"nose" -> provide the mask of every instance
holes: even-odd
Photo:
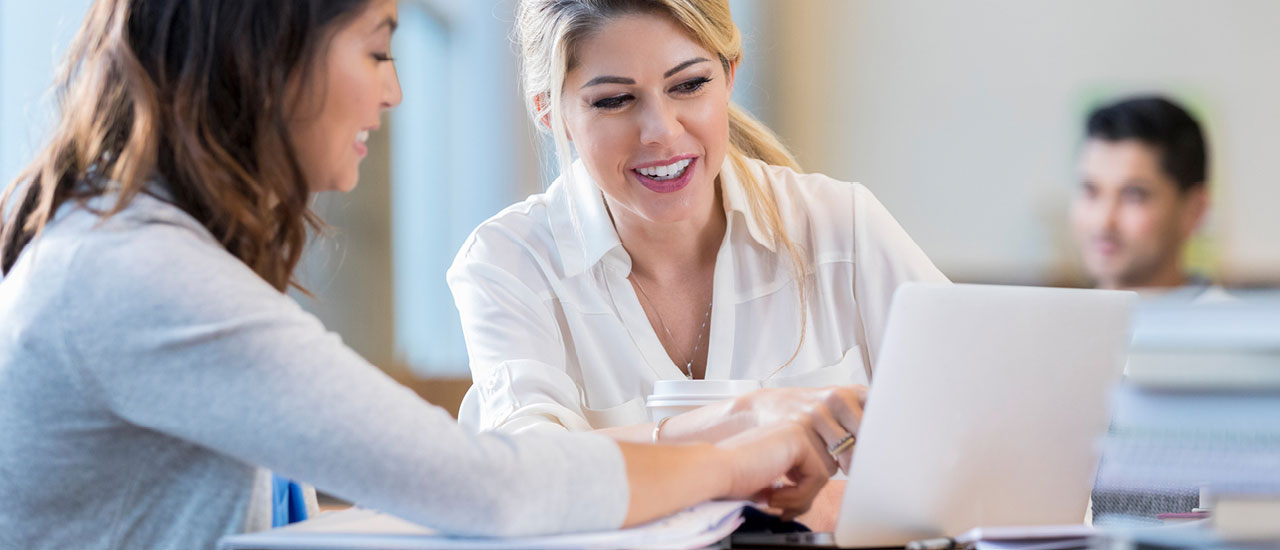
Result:
[[[398,77],[398,74],[393,64],[391,65],[390,76],[385,81],[383,93],[382,104],[382,109],[389,109],[395,107],[401,103],[402,99],[402,91]]]
[[[640,138],[643,144],[666,145],[671,143],[684,131],[674,106],[664,99],[649,102],[648,107],[642,111],[641,132]]]
[[[1117,226],[1120,202],[1114,197],[1105,197],[1097,201],[1095,222],[1098,228],[1108,234],[1112,234]]]

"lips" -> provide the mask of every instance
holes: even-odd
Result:
[[[1120,250],[1121,246],[1118,240],[1106,238],[1095,238],[1092,243],[1092,247],[1096,253],[1102,256],[1111,256],[1117,254]]]
[[[366,142],[369,136],[369,131],[368,129],[357,132],[354,144],[354,147],[360,157],[362,158],[366,156],[368,152]]]
[[[641,185],[654,192],[663,194],[677,192],[686,187],[690,182],[700,159],[698,157],[688,156],[644,165],[631,169],[631,173]]]

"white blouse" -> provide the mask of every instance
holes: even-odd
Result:
[[[559,178],[545,192],[510,207],[480,225],[463,245],[447,275],[460,314],[474,381],[459,420],[476,429],[514,432],[545,429],[579,431],[647,422],[644,402],[657,380],[685,378],[663,348],[628,278],[632,264],[607,213],[602,194],[579,161],[572,179]],[[794,362],[775,373],[791,356],[799,342],[801,308],[788,253],[774,248],[750,211],[750,204],[731,162],[726,159],[720,176],[727,227],[715,264],[706,379],[761,379],[767,387],[869,383],[884,331],[890,300],[897,286],[908,281],[943,281],[947,280],[866,187],[751,160],[752,174],[775,194],[789,237],[799,245],[811,265],[807,332]]]

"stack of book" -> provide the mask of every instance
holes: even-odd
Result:
[[[1280,538],[1280,300],[1273,297],[1256,297],[1226,303],[1204,304],[1151,303],[1138,310],[1125,382],[1115,391],[1113,423],[1102,445],[1102,457],[1095,492],[1095,524],[1104,525],[1152,517],[1155,513],[1208,511],[1209,522],[1221,536],[1244,539]],[[1113,502],[1129,503],[1145,514],[1106,509]]]

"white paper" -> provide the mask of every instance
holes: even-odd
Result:
[[[728,536],[742,523],[741,510],[747,503],[743,501],[720,501],[705,503],[644,525],[612,531],[529,537],[493,538],[452,537],[390,515],[367,509],[353,509],[321,515],[311,520],[266,532],[228,536],[219,541],[218,550],[252,549],[257,550],[318,550],[339,549],[362,550],[498,550],[521,548],[566,549],[667,548],[702,548]]]

